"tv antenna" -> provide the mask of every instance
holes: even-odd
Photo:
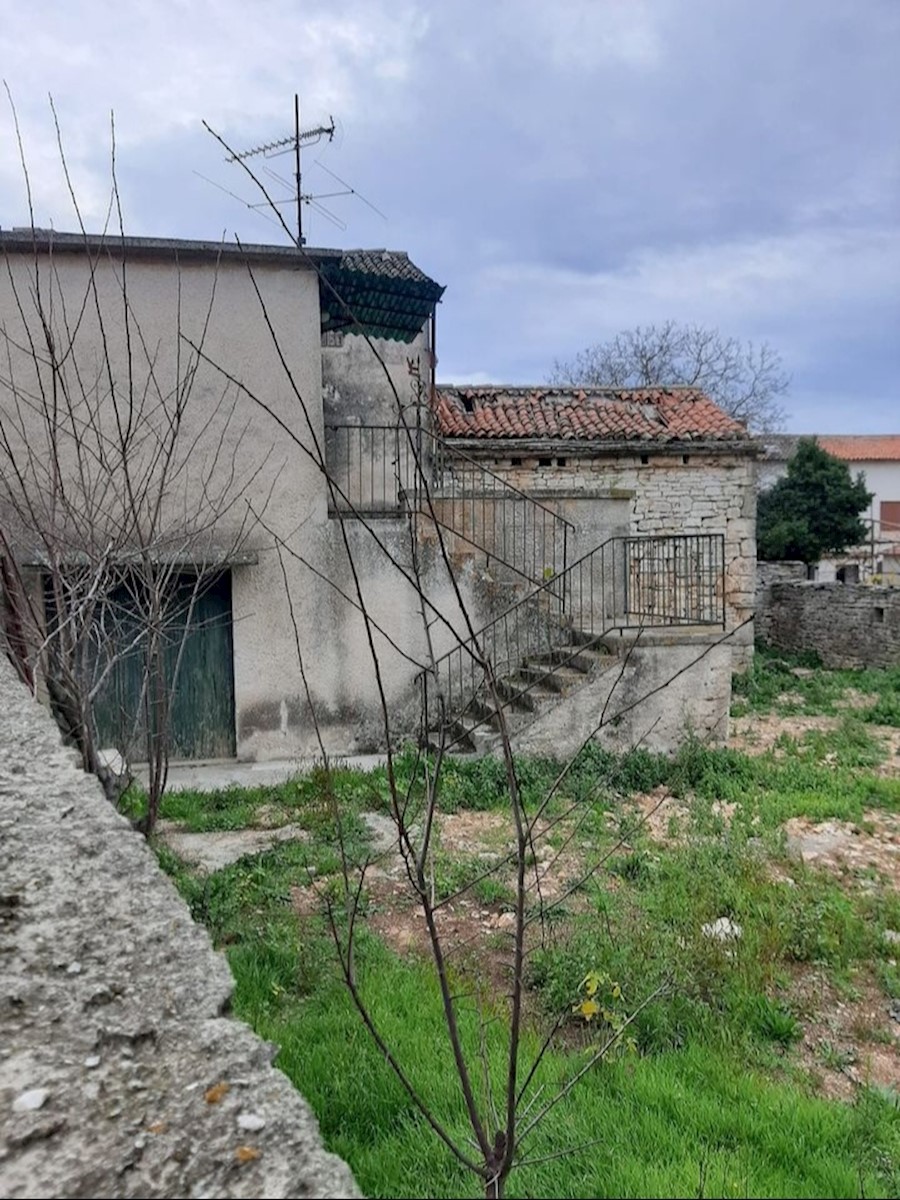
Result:
[[[329,117],[329,123],[304,130],[300,126],[300,115],[299,96],[294,94],[294,132],[290,136],[229,155],[226,162],[236,162],[260,155],[266,158],[273,158],[293,151],[295,159],[294,181],[296,188],[296,196],[280,203],[296,203],[297,234],[296,243],[299,248],[306,244],[303,232],[303,204],[312,205],[337,224],[341,223],[318,202],[320,197],[302,192],[301,179],[301,147],[315,145],[325,138],[331,143],[335,132],[335,123],[333,117]],[[355,194],[352,188],[343,193],[330,193],[327,195]],[[248,206],[260,208],[269,206],[264,204]],[[286,181],[269,172],[282,183]]]

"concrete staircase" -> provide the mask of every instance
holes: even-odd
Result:
[[[497,677],[496,690],[510,736],[519,734],[542,715],[548,707],[570,702],[587,682],[614,668],[620,660],[611,640],[573,629],[567,631],[567,638],[554,649],[526,656],[518,666]],[[450,753],[483,755],[497,752],[500,747],[500,718],[497,704],[484,685],[471,699],[463,712],[454,715],[448,724],[449,741],[446,746]],[[431,737],[436,740],[438,730],[432,730]]]

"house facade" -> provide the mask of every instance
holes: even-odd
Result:
[[[862,581],[878,578],[890,582],[900,581],[900,434],[887,435],[769,435],[765,440],[765,449],[758,468],[758,485],[760,489],[768,488],[784,475],[801,436],[813,437],[824,450],[846,464],[852,475],[862,473],[872,497],[868,511],[861,515],[868,528],[869,534],[865,544],[851,548],[843,555],[820,562],[815,569],[815,578],[822,583],[833,580]]]
[[[752,620],[756,569],[756,519],[755,462],[759,447],[741,424],[731,419],[704,395],[688,388],[605,389],[505,387],[458,388],[441,386],[436,399],[436,424],[441,436],[512,483],[572,518],[582,552],[614,533],[673,538],[721,534],[724,545],[724,625],[733,632],[733,657],[736,668],[747,663],[753,644]]]
[[[0,556],[20,574],[31,609],[4,583],[6,640],[11,653],[29,643],[21,612],[35,612],[31,642],[75,619],[45,585],[101,564],[93,592],[118,589],[126,617],[113,632],[128,638],[135,579],[169,569],[171,596],[194,595],[180,615],[186,635],[176,656],[175,756],[264,759],[373,750],[405,738],[433,739],[436,713],[454,748],[485,748],[504,708],[522,747],[556,754],[593,735],[671,748],[688,726],[721,739],[726,734],[731,668],[753,645],[748,613],[755,543],[750,439],[709,401],[693,393],[510,395],[435,388],[435,310],[444,290],[399,252],[317,250],[134,238],[87,237],[29,230],[2,234],[0,417]],[[124,660],[106,677],[100,698],[113,716],[149,704],[146,680]],[[639,640],[618,672],[610,670],[627,638]],[[647,685],[650,697],[634,723],[636,688]]]
[[[316,707],[329,750],[373,748],[383,735],[379,696],[400,705],[410,689],[408,662],[389,650],[393,641],[420,656],[419,609],[415,592],[394,569],[390,557],[407,554],[408,526],[397,510],[381,526],[381,549],[358,526],[336,523],[323,465],[328,441],[322,395],[355,371],[354,341],[378,363],[368,344],[395,346],[392,370],[408,389],[407,358],[430,379],[430,324],[443,289],[400,253],[323,251],[140,238],[107,238],[23,231],[0,234],[4,263],[0,291],[4,368],[0,374],[0,416],[4,437],[0,526],[22,550],[21,563],[37,590],[47,546],[26,546],[29,531],[15,528],[26,491],[48,500],[41,462],[58,457],[59,477],[112,542],[124,492],[125,468],[108,462],[85,481],[84,472],[130,435],[131,476],[160,469],[152,457],[176,408],[181,429],[169,479],[153,494],[166,509],[152,536],[152,554],[181,561],[186,574],[202,565],[215,568],[215,585],[202,596],[213,612],[196,655],[196,688],[186,676],[178,687],[192,689],[191,715],[201,732],[181,752],[191,757],[275,758],[319,749],[310,706]],[[379,685],[367,668],[370,639],[358,607],[345,537],[358,560],[360,581],[384,659]],[[383,378],[375,397],[382,423],[396,400]],[[59,551],[75,560],[87,531],[81,529]],[[62,417],[52,396],[61,389],[66,397]],[[52,355],[41,337],[43,324],[55,345]],[[116,551],[126,557],[132,548],[126,537]],[[129,419],[143,434],[122,432]],[[16,489],[20,463],[26,477]]]

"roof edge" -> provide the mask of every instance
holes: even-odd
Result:
[[[147,237],[114,234],[74,233],[38,228],[0,229],[0,253],[14,254],[49,253],[125,254],[137,258],[186,259],[205,260],[236,259],[258,263],[270,263],[314,270],[325,263],[340,264],[343,259],[357,253],[385,254],[409,260],[407,251],[371,250],[302,247],[260,243],[243,243],[235,241]]]
[[[578,457],[621,456],[627,454],[681,454],[692,453],[735,454],[745,457],[758,457],[764,447],[753,437],[706,439],[674,438],[670,440],[645,439],[585,439],[493,437],[467,437],[463,435],[441,434],[442,439],[449,445],[457,447],[472,457],[479,455],[500,458],[513,456],[546,457],[550,454],[571,458]]]

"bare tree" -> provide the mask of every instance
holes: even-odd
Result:
[[[676,385],[693,387],[704,392],[729,414],[755,432],[770,432],[783,428],[785,415],[781,402],[791,382],[782,365],[781,355],[767,343],[743,343],[714,329],[669,320],[659,325],[649,325],[618,333],[613,339],[587,347],[569,361],[555,360],[550,382],[559,386],[633,388]]]
[[[76,285],[52,255],[39,250],[35,233],[33,254],[5,254],[3,268],[13,315],[0,330],[0,557],[3,561],[2,606],[8,651],[24,680],[45,694],[66,738],[77,748],[84,768],[99,776],[110,799],[117,802],[132,778],[129,758],[147,760],[148,804],[142,827],[152,830],[166,783],[172,740],[171,711],[189,641],[198,632],[198,605],[245,540],[254,523],[241,495],[264,465],[266,455],[236,467],[229,446],[240,438],[234,390],[221,386],[215,396],[198,383],[199,358],[213,314],[217,283],[211,282],[204,310],[190,316],[199,351],[186,350],[180,275],[167,339],[150,342],[129,294],[129,267],[116,176],[113,136],[110,213],[100,242],[87,236],[59,139],[59,154],[84,243],[81,270]],[[130,703],[121,704],[115,684],[124,672],[135,682]],[[106,737],[114,736],[123,755],[112,760],[102,752],[101,715]],[[111,218],[118,236],[104,240]]]

